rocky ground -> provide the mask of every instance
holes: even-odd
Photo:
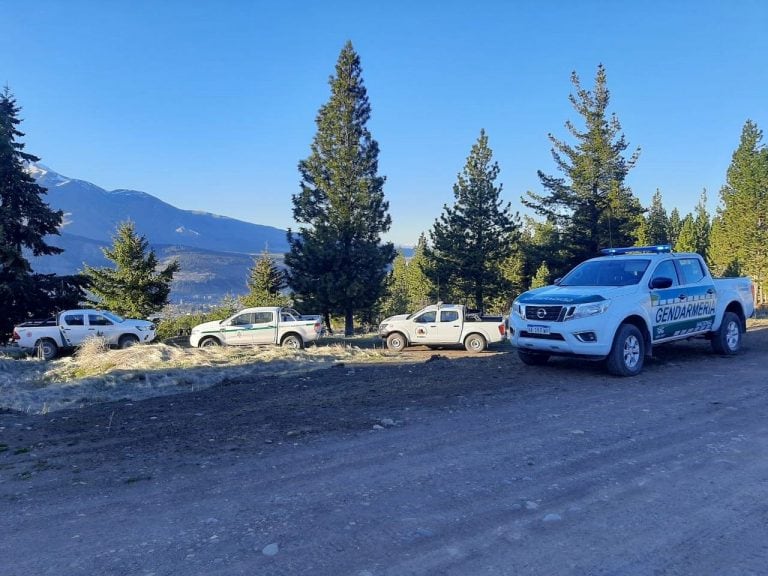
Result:
[[[768,327],[758,325],[746,336],[744,353],[734,357],[715,356],[705,341],[691,341],[660,349],[638,378],[609,377],[601,364],[559,359],[537,368],[524,366],[506,346],[474,357],[458,351],[412,350],[403,364],[338,364],[331,368],[285,376],[235,377],[203,391],[134,401],[122,400],[37,416],[8,411],[0,413],[0,569],[2,575],[185,574],[323,574],[364,576],[419,574],[764,574],[768,550]]]

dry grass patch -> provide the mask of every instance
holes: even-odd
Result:
[[[0,360],[0,408],[36,413],[44,413],[70,407],[121,399],[139,400],[144,398],[200,390],[217,384],[227,379],[253,378],[300,373],[331,366],[335,363],[377,363],[395,360],[402,362],[405,358],[387,353],[381,349],[364,349],[347,345],[314,346],[304,350],[294,350],[277,347],[215,347],[203,349],[177,347],[163,344],[139,345],[122,350],[111,350],[102,339],[92,339],[81,347],[73,356],[45,363],[35,360]]]

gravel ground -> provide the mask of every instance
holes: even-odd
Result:
[[[365,576],[391,575],[614,574],[765,574],[768,555],[768,381],[768,327],[756,325],[746,336],[744,353],[731,358],[714,355],[705,341],[692,341],[661,348],[638,378],[609,377],[600,364],[558,359],[543,367],[525,367],[507,347],[473,357],[458,351],[408,351],[406,364],[341,365],[285,376],[238,376],[201,391],[134,401],[122,400],[37,416],[9,411],[0,413],[0,569],[2,576],[55,575],[323,574]]]

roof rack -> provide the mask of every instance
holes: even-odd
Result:
[[[605,255],[618,255],[636,253],[669,253],[673,250],[670,244],[664,244],[660,245],[633,247],[611,248],[602,249],[601,253]]]

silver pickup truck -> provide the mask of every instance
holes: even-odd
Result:
[[[593,360],[606,359],[608,371],[617,376],[632,376],[641,373],[645,357],[650,355],[655,345],[698,336],[710,339],[714,351],[720,354],[735,354],[740,350],[747,319],[754,313],[753,285],[749,278],[713,278],[700,255],[693,253],[672,253],[668,245],[606,249],[604,255],[581,263],[553,285],[535,289],[522,294],[513,302],[510,314],[510,340],[523,363],[531,365],[545,364],[551,355],[575,356]]]
[[[430,305],[412,314],[403,314],[390,317],[381,322],[378,333],[386,342],[388,349],[398,352],[411,345],[443,346],[450,345],[462,345],[470,352],[480,352],[486,349],[489,344],[503,341],[507,332],[502,316],[490,317],[468,312],[463,305],[445,304],[439,303],[435,305]]]

